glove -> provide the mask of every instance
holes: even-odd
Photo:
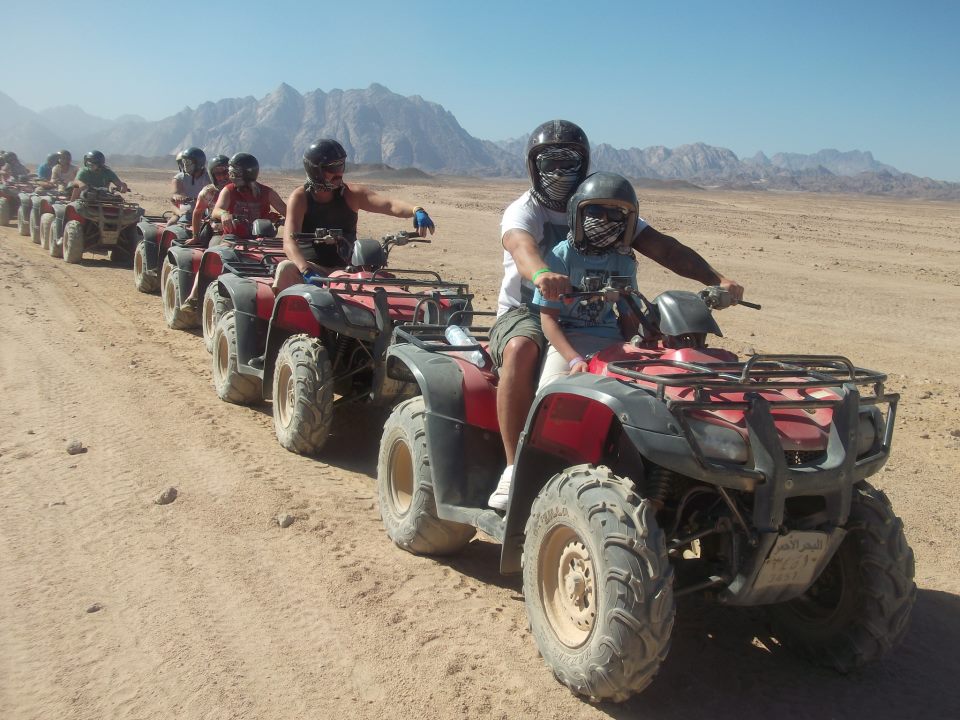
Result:
[[[312,283],[313,279],[321,277],[319,274],[308,268],[307,270],[302,273],[303,278],[306,283]]]
[[[413,223],[413,227],[418,230],[422,228],[427,228],[431,230],[435,230],[435,225],[425,210],[421,207],[416,207],[414,210]]]

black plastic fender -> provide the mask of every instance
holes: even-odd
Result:
[[[179,269],[178,278],[180,289],[180,297],[184,298],[188,297],[192,289],[195,276],[193,268],[193,259],[195,254],[198,250],[196,248],[182,247],[174,245],[167,250],[166,256]]]
[[[267,377],[262,367],[251,365],[251,360],[263,355],[266,347],[268,330],[268,323],[257,315],[257,299],[258,283],[254,280],[230,273],[219,275],[218,281],[220,292],[231,299],[235,313],[235,325],[237,348],[237,361],[239,371],[245,374]],[[264,391],[266,394],[268,383],[264,383]]]
[[[143,242],[145,246],[146,270],[157,272],[159,270],[158,251],[158,227],[153,223],[143,221],[137,224],[137,229],[139,233],[139,242]]]

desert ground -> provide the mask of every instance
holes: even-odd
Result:
[[[761,311],[733,307],[718,314],[724,345],[737,351],[836,353],[890,374],[889,389],[902,394],[891,461],[872,481],[890,496],[915,553],[918,595],[907,639],[884,663],[845,677],[790,655],[769,637],[763,611],[722,608],[695,599],[680,602],[671,653],[650,689],[622,705],[590,705],[556,682],[538,655],[528,627],[519,579],[498,574],[498,545],[478,537],[457,557],[438,559],[408,555],[389,542],[379,519],[375,482],[381,415],[348,410],[336,417],[333,440],[319,459],[283,451],[274,437],[269,407],[242,408],[220,402],[211,388],[210,358],[197,334],[166,329],[158,297],[135,291],[131,272],[90,254],[76,267],[50,257],[10,225],[0,233],[0,719],[132,718],[564,718],[954,718],[960,708],[960,376],[960,204],[846,196],[640,189],[642,213],[656,228],[680,238],[741,284]],[[500,214],[525,184],[452,178],[397,184],[372,179],[375,188],[426,206],[438,225],[432,244],[395,250],[394,266],[434,268],[449,279],[468,281],[481,308],[493,309],[501,276]],[[119,169],[135,200],[153,213],[164,209],[170,173]],[[699,287],[641,258],[640,285],[650,296],[663,289]],[[362,214],[361,236],[375,237],[405,227],[406,221]],[[299,179],[267,174],[262,179],[286,196]],[[155,505],[157,494],[173,485],[180,493],[172,504]],[[65,451],[77,439],[89,450],[74,456]],[[275,520],[283,513],[296,520],[284,529]]]

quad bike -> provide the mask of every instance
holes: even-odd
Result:
[[[718,287],[699,294],[671,290],[648,302],[624,283],[598,290],[607,299],[625,298],[639,316],[642,335],[593,355],[587,372],[566,376],[538,390],[519,443],[506,514],[486,507],[505,464],[496,417],[496,376],[459,356],[483,347],[446,345],[441,325],[398,325],[386,359],[387,376],[413,397],[396,406],[384,429],[378,461],[379,507],[387,533],[396,545],[415,554],[451,554],[466,546],[477,528],[502,543],[500,571],[521,574],[528,619],[540,653],[559,681],[593,701],[622,701],[648,686],[668,653],[677,596],[697,594],[731,606],[766,606],[776,639],[810,658],[845,672],[882,657],[904,637],[915,596],[914,561],[900,522],[883,492],[865,482],[888,460],[899,395],[884,392],[885,374],[856,367],[843,356],[755,355],[746,360],[706,344],[707,334],[721,335],[710,310],[731,303]]]
[[[31,180],[22,180],[14,182],[0,184],[0,227],[7,227],[14,216],[18,216],[18,230],[21,235],[26,235],[19,219],[22,195],[32,193],[35,187],[35,182]]]
[[[137,225],[139,236],[133,258],[133,274],[134,284],[137,290],[144,293],[156,293],[160,288],[160,267],[170,248],[174,246],[185,246],[192,240],[192,233],[189,221],[184,222],[181,215],[176,223],[169,224],[175,214],[171,209],[158,216],[144,216]]]
[[[42,230],[42,219],[44,214],[49,214],[55,218],[54,204],[64,204],[69,202],[70,192],[51,189],[38,189],[34,193],[30,194],[25,193],[20,196],[21,202],[18,214],[18,227],[21,235],[29,235],[34,243],[41,245],[41,249],[48,249],[49,237],[49,231],[45,239]],[[52,218],[47,229],[53,227]]]
[[[85,188],[78,199],[65,204],[57,203],[53,205],[53,218],[48,213],[41,217],[41,235],[44,230],[44,221],[49,227],[48,246],[51,256],[64,258],[67,263],[76,264],[80,262],[85,251],[106,251],[113,261],[132,262],[137,236],[137,224],[144,211],[139,205],[125,202],[120,194],[104,188]]]
[[[226,261],[216,286],[230,309],[219,319],[213,339],[213,380],[219,397],[230,402],[247,404],[272,399],[275,432],[280,443],[291,452],[317,454],[326,444],[335,408],[359,402],[387,408],[399,397],[395,382],[386,378],[384,360],[394,324],[416,320],[444,322],[453,314],[468,311],[472,300],[466,284],[444,281],[435,271],[386,268],[392,248],[415,242],[430,242],[414,233],[400,231],[381,240],[359,239],[353,245],[348,268],[286,288],[275,295],[267,274],[258,279],[256,266]],[[341,232],[324,230],[298,236],[298,242],[341,243]]]
[[[271,219],[258,219],[251,224],[250,238],[243,239],[231,234],[223,235],[223,244],[210,248],[190,243],[185,239],[169,242],[162,237],[157,256],[163,258],[159,282],[164,318],[169,328],[186,330],[197,327],[201,321],[196,308],[184,304],[192,289],[197,275],[203,269],[202,278],[206,278],[198,287],[198,291],[203,294],[207,284],[222,271],[222,256],[234,259],[260,260],[264,253],[283,259],[282,242],[276,239],[277,226],[282,220],[278,215]],[[145,256],[149,262],[149,247],[144,243]],[[205,342],[209,342],[205,335]]]

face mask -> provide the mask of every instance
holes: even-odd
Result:
[[[612,246],[622,237],[625,227],[625,221],[612,221],[604,219],[591,217],[583,217],[583,236],[582,247],[577,248],[585,254],[604,254],[612,250]]]
[[[568,148],[550,148],[540,153],[537,158],[537,193],[548,206],[556,210],[562,210],[566,202],[577,186],[580,175],[582,159],[577,152]]]

